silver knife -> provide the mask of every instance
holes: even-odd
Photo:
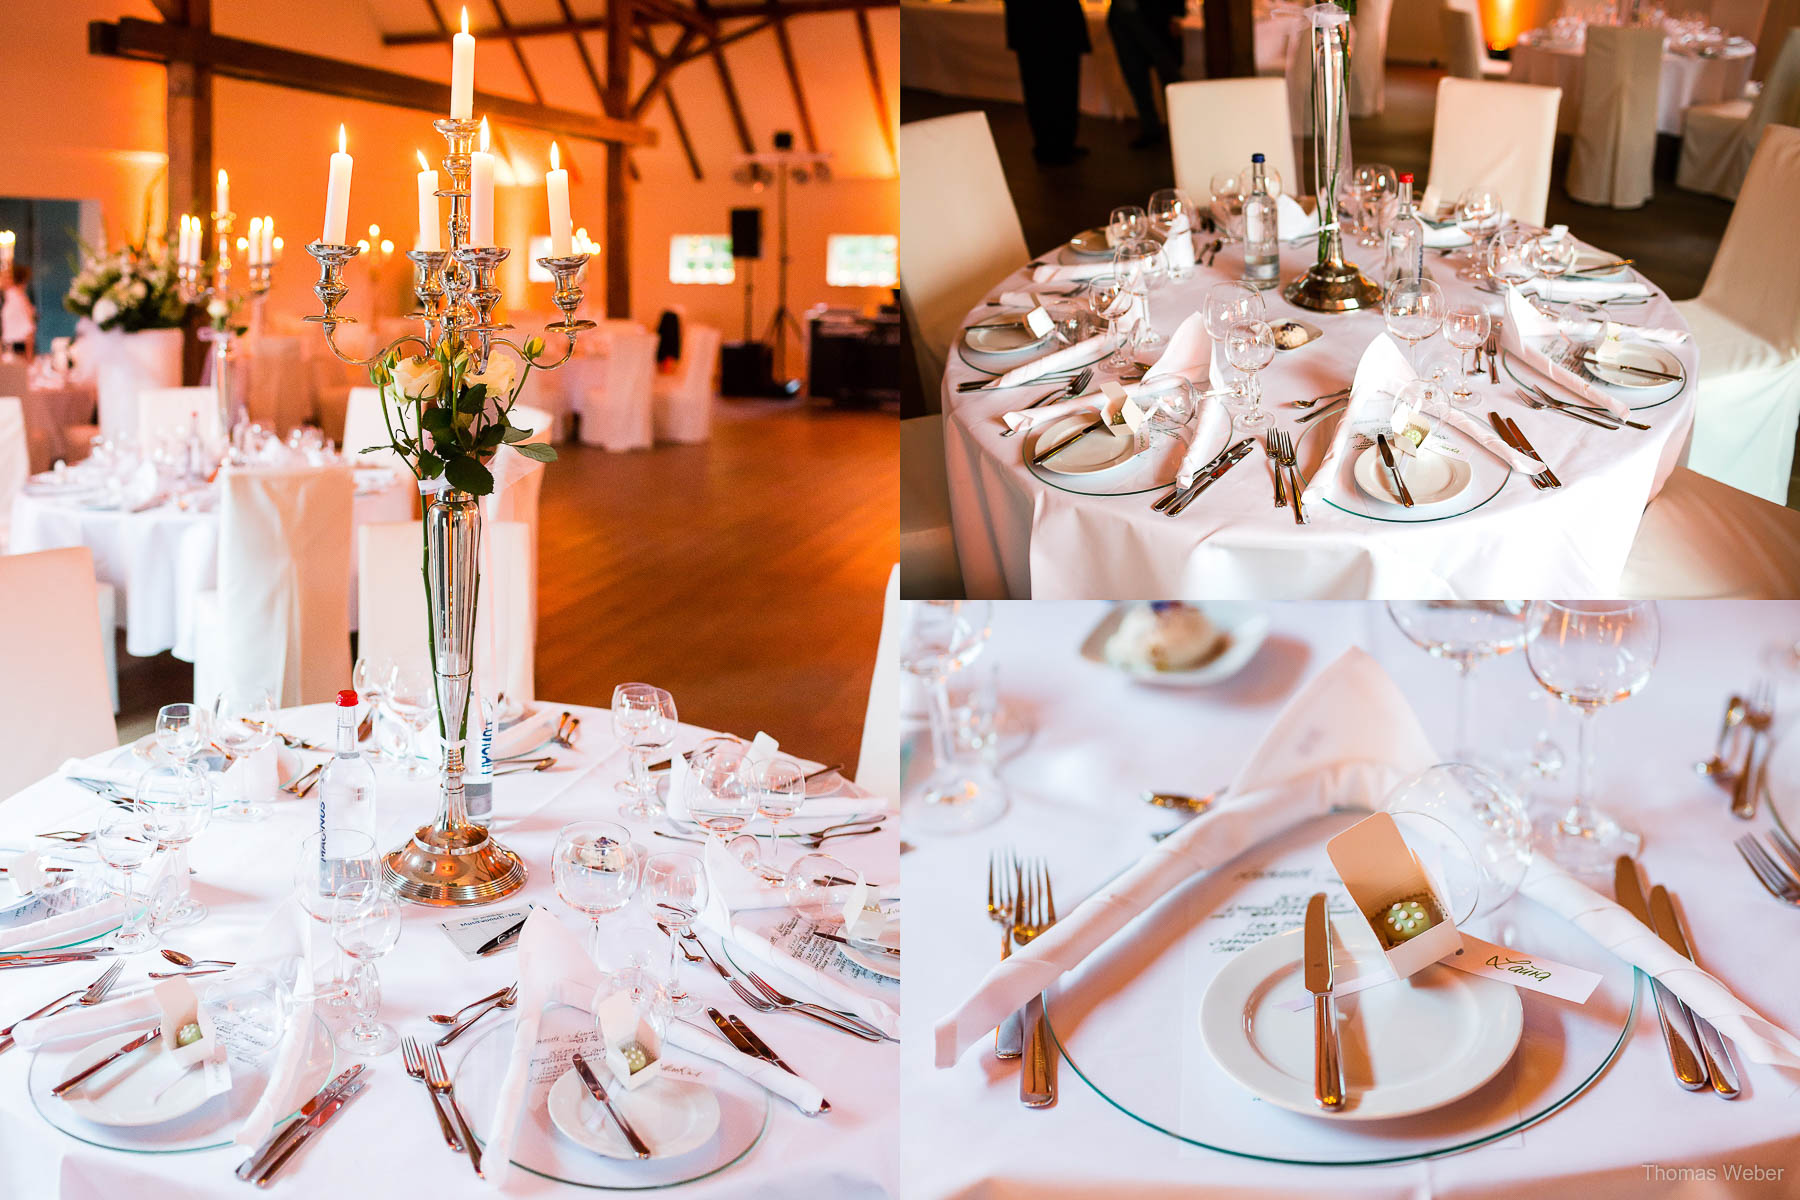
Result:
[[[1487,354],[1488,370],[1491,384],[1498,384],[1497,354],[1501,323],[1497,318],[1492,322],[1488,339],[1485,348]]]
[[[1600,360],[1590,355],[1585,355],[1582,360],[1584,364],[1602,366],[1614,369],[1627,371],[1654,379],[1667,382],[1679,381],[1681,376],[1639,367],[1621,362],[1611,362]]]
[[[1714,1091],[1727,1099],[1735,1099],[1740,1093],[1738,1081],[1726,1047],[1721,1036],[1711,1022],[1697,1015],[1683,1004],[1695,1031],[1706,1070]],[[1660,884],[1653,887],[1650,897],[1650,908],[1654,929],[1670,947],[1687,960],[1697,963],[1667,889]]]
[[[1542,477],[1551,488],[1561,488],[1561,482],[1550,467],[1547,460],[1535,450],[1511,417],[1501,418],[1518,448],[1546,465]]]
[[[1638,430],[1650,430],[1649,425],[1626,418],[1618,417],[1608,410],[1561,399],[1551,395],[1541,386],[1531,383],[1527,388],[1542,401],[1556,408],[1569,411],[1573,414],[1590,414],[1604,421],[1612,421]]]
[[[1035,455],[1032,460],[1033,465],[1040,465],[1055,454],[1066,448],[1090,433],[1102,429],[1106,423],[1106,418],[1100,417],[1090,422],[1086,426],[1062,439],[1049,449]],[[1125,424],[1121,417],[1110,422],[1116,426]]]
[[[235,1173],[241,1179],[250,1180],[269,1164],[272,1156],[299,1135],[309,1119],[316,1114],[322,1105],[333,1098],[360,1075],[364,1068],[364,1064],[356,1064],[327,1083],[299,1109],[296,1119],[272,1132],[257,1149],[236,1168]]]
[[[1153,511],[1162,511],[1181,496],[1186,490],[1177,483],[1172,485],[1170,490],[1153,505]],[[1210,472],[1224,461],[1234,448],[1229,444],[1215,457],[1198,470],[1196,479]],[[1190,482],[1189,487],[1194,485]]]
[[[901,949],[872,944],[857,944],[838,934],[817,930],[813,930],[813,936],[848,946],[853,945],[859,950],[884,954],[898,958],[901,954]]]
[[[1396,462],[1385,433],[1377,433],[1377,443],[1380,454],[1395,483],[1402,504],[1409,508],[1414,506],[1414,502],[1397,467]]]
[[[651,1158],[651,1151],[614,1105],[607,1093],[581,1054],[577,1052],[573,1056],[573,1065],[591,1094],[600,1101],[611,1115],[625,1136],[638,1159]]]
[[[294,1154],[331,1122],[340,1111],[368,1087],[367,1081],[356,1081],[339,1094],[328,1101],[321,1109],[308,1119],[299,1135],[282,1150],[254,1180],[257,1187],[267,1187],[279,1171]]]
[[[161,1028],[157,1028],[145,1032],[81,1071],[51,1088],[52,1094],[59,1097],[123,1056],[154,1042],[162,1036]]]
[[[798,1079],[798,1073],[788,1064],[742,1020],[734,1015],[726,1016],[710,1006],[707,1010],[709,1016],[735,1047],[748,1056],[761,1059]],[[831,1112],[831,1106],[822,1095],[819,1113]]]
[[[1708,1084],[1706,1069],[1693,1049],[1679,1031],[1682,1026],[1693,1032],[1683,1005],[1666,986],[1652,976],[1650,982],[1656,1000],[1658,1017],[1673,1070],[1679,1084],[1687,1091],[1703,1090]],[[1618,903],[1647,928],[1652,928],[1636,864],[1629,855],[1620,855],[1615,864],[1615,897]]]
[[[1196,478],[1194,484],[1165,511],[1165,515],[1172,517],[1178,515],[1198,496],[1249,454],[1254,445],[1253,439],[1245,439],[1232,448],[1221,462],[1204,476]]]
[[[1325,893],[1315,893],[1308,902],[1304,928],[1304,983],[1314,998],[1315,1043],[1315,1099],[1322,1108],[1332,1111],[1343,1107],[1345,1096],[1332,989],[1333,971]]]

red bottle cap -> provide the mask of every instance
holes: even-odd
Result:
[[[1400,182],[1410,183],[1414,182],[1414,177],[1412,173],[1401,173],[1398,178]]]
[[[338,707],[355,707],[358,703],[358,695],[354,690],[346,689],[338,691],[336,703]]]

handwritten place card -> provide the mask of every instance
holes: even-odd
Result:
[[[1442,960],[1446,965],[1471,974],[1493,979],[1521,988],[1549,995],[1578,1004],[1585,1003],[1603,978],[1599,974],[1515,949],[1497,945],[1463,933],[1461,951]]]

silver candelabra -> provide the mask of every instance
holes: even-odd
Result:
[[[216,250],[210,263],[202,260],[177,263],[177,290],[184,304],[205,304],[211,324],[199,331],[199,338],[212,344],[212,378],[217,397],[220,436],[229,442],[238,416],[236,402],[232,398],[229,365],[242,330],[230,323],[229,317],[246,301],[259,304],[272,286],[272,262],[248,261],[248,291],[233,288],[231,255],[234,212],[211,212]],[[210,309],[219,302],[226,306],[225,318],[213,318]]]

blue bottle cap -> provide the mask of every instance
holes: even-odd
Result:
[[[1265,156],[1261,153],[1256,153],[1252,155],[1252,163],[1261,163],[1265,162]]]

